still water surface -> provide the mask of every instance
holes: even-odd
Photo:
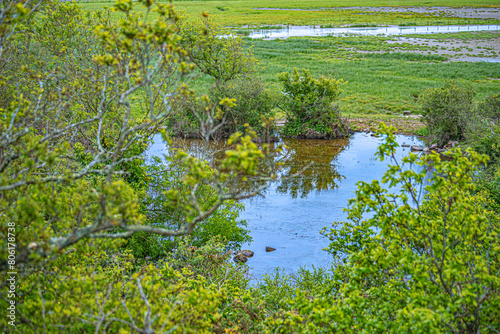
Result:
[[[362,133],[356,133],[351,138],[340,140],[313,140],[285,139],[284,143],[288,146],[289,157],[282,173],[283,179],[270,185],[263,198],[257,197],[244,201],[245,209],[239,217],[247,221],[253,240],[250,244],[244,245],[244,249],[251,249],[255,254],[247,263],[251,268],[250,272],[256,279],[279,268],[290,274],[302,267],[320,266],[327,267],[331,257],[323,250],[330,242],[319,233],[324,226],[331,226],[333,222],[345,220],[346,215],[343,211],[349,199],[353,197],[357,181],[369,182],[374,179],[381,179],[389,161],[380,162],[374,155],[378,146],[384,140]],[[173,146],[179,147],[199,157],[207,156],[203,143],[195,140],[176,140]],[[160,156],[168,152],[168,146],[162,142],[161,137],[157,136],[148,152],[152,156]],[[396,136],[399,144],[422,145],[417,137]],[[208,156],[215,154],[223,146],[222,142],[213,142],[208,147],[211,151]],[[313,165],[300,176],[288,178],[312,161]],[[399,147],[395,155],[399,159],[408,154],[409,148]],[[265,246],[275,247],[277,251],[266,253]]]
[[[397,26],[385,27],[368,27],[358,28],[354,27],[336,28],[322,28],[314,26],[288,26],[276,29],[270,29],[252,30],[248,36],[249,38],[264,39],[271,39],[295,37],[314,37],[336,35],[354,34],[366,36],[372,36],[381,35],[385,36],[394,35],[417,34],[450,33],[473,31],[496,31],[500,30],[500,25],[467,25],[465,26],[423,26],[401,27]]]

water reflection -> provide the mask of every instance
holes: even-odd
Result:
[[[328,240],[319,234],[322,227],[329,226],[335,221],[342,221],[347,218],[343,209],[347,207],[348,200],[353,197],[359,181],[369,182],[375,179],[381,179],[390,161],[380,161],[373,156],[384,139],[358,133],[347,140],[306,140],[286,139],[284,143],[288,145],[287,156],[282,172],[283,179],[269,186],[264,197],[256,197],[243,201],[245,209],[239,217],[247,221],[253,241],[244,247],[252,250],[256,254],[247,262],[254,277],[259,278],[278,267],[290,273],[296,272],[300,267],[320,266],[325,267],[329,265],[331,258],[323,249],[328,246]],[[179,147],[199,157],[220,157],[225,146],[224,141],[206,143],[194,140],[175,140],[171,148],[162,143],[161,137],[156,137],[148,153],[153,156],[166,153],[174,147]],[[398,144],[422,145],[422,142],[415,137],[397,136]],[[398,160],[409,153],[409,148],[398,147],[395,155]],[[291,177],[306,165],[313,160],[313,165],[302,176]],[[265,246],[270,246],[278,250],[270,253],[265,252]]]
[[[393,35],[418,34],[445,33],[452,33],[472,31],[495,31],[500,30],[500,25],[469,25],[465,26],[424,26],[402,27],[395,26],[389,27],[378,27],[358,28],[354,27],[336,28],[322,28],[314,26],[288,26],[278,29],[274,29],[252,30],[248,36],[249,38],[264,39],[271,39],[297,37],[305,37],[324,36],[337,35],[354,34],[366,36],[371,36],[382,35],[386,36]]]
[[[312,192],[318,192],[335,189],[343,177],[338,171],[337,157],[349,144],[349,139],[333,140],[320,140],[286,139],[279,143],[273,143],[275,149],[277,145],[285,144],[285,149],[280,159],[283,164],[275,190],[278,193],[291,196],[305,198]],[[224,140],[206,142],[198,139],[174,139],[171,146],[164,144],[159,146],[162,137],[157,137],[148,152],[151,156],[168,155],[173,155],[176,149],[180,149],[200,159],[208,161],[214,166],[224,157],[224,151],[229,148]],[[247,183],[238,185],[240,189],[249,191],[261,185],[260,181],[254,184],[251,179]]]
[[[287,147],[287,156],[284,162],[284,166],[281,180],[276,187],[276,192],[282,194],[288,194],[295,198],[299,196],[304,198],[313,191],[319,192],[336,188],[342,178],[338,170],[337,155],[347,147],[349,143],[349,139],[335,140],[318,140],[286,139],[285,143]]]

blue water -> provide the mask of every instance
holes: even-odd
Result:
[[[334,28],[322,28],[314,26],[287,26],[282,28],[274,29],[253,30],[248,36],[250,38],[261,39],[273,39],[295,37],[306,37],[338,35],[355,34],[367,36],[372,36],[381,35],[385,36],[394,35],[417,34],[450,33],[473,31],[496,31],[500,30],[500,25],[468,25],[466,26],[423,26],[401,27],[396,26],[388,27],[368,27],[358,28],[354,27]]]
[[[301,267],[321,266],[328,267],[331,257],[323,250],[330,242],[319,233],[324,227],[331,226],[334,221],[346,220],[346,213],[342,210],[347,207],[348,200],[354,196],[357,181],[369,182],[375,179],[380,179],[386,170],[389,161],[379,161],[374,155],[383,139],[359,132],[347,139],[335,140],[313,140],[285,139],[284,143],[288,146],[288,159],[282,172],[282,179],[270,185],[265,193],[265,197],[256,197],[243,201],[245,209],[239,217],[247,221],[253,241],[242,248],[252,250],[256,254],[246,262],[250,267],[250,274],[257,279],[277,268],[281,268],[288,273],[294,273]],[[199,140],[174,140],[174,145],[200,158],[210,159],[220,153],[224,146],[224,142],[211,142],[207,144]],[[161,156],[169,152],[168,146],[163,143],[160,136],[156,136],[148,152],[149,156]],[[399,135],[396,140],[401,144],[423,145],[418,138]],[[396,153],[398,160],[409,153],[409,148],[399,147]],[[312,161],[313,165],[298,177],[289,177]],[[277,250],[269,253],[265,251],[267,245]]]

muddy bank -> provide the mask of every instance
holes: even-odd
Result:
[[[487,8],[465,7],[453,8],[455,7],[442,7],[433,6],[429,7],[340,7],[318,8],[309,9],[291,8],[252,8],[256,10],[269,10],[292,11],[335,11],[356,10],[364,12],[374,12],[397,13],[409,13],[407,12],[422,14],[438,14],[444,17],[469,18],[472,19],[478,18],[479,19],[500,19],[500,8]]]
[[[411,38],[399,37],[394,40],[385,41],[389,44],[401,45],[401,48],[394,48],[393,51],[400,52],[408,51],[408,44],[414,46],[426,46],[429,50],[411,50],[412,53],[431,54],[449,57],[450,61],[481,61],[500,62],[500,31],[497,38],[489,39],[469,39],[465,40],[457,39],[441,39]]]

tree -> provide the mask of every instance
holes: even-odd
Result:
[[[370,183],[359,183],[355,198],[349,202],[349,222],[339,223],[327,234],[332,241],[328,249],[336,258],[343,259],[343,268],[348,274],[348,280],[339,291],[342,308],[352,314],[344,313],[349,326],[372,332],[401,331],[421,332],[484,333],[497,331],[500,306],[500,248],[499,244],[500,222],[496,213],[489,208],[485,194],[474,192],[472,180],[479,167],[486,163],[487,158],[469,150],[452,149],[448,154],[451,159],[443,159],[436,153],[419,157],[413,153],[398,163],[393,156],[397,145],[391,129],[383,126],[381,131],[387,135],[386,143],[379,148],[378,156],[382,159],[390,156],[396,164],[389,167],[382,180],[390,189],[384,188],[377,180]]]
[[[181,189],[164,189],[171,206],[183,206],[177,225],[150,225],[140,200],[147,195],[148,177],[142,156],[151,138],[173,113],[177,101],[189,94],[186,82],[193,67],[179,43],[179,36],[175,23],[178,18],[171,5],[155,4],[151,1],[140,1],[146,13],[142,15],[134,12],[132,1],[117,1],[112,10],[117,14],[117,24],[110,19],[110,11],[87,13],[70,3],[21,1],[3,2],[0,13],[0,35],[2,95],[0,110],[0,218],[2,232],[15,234],[15,250],[9,254],[8,239],[3,238],[0,246],[2,282],[6,282],[7,272],[18,271],[17,320],[34,331],[50,328],[98,329],[104,321],[102,315],[105,303],[95,309],[77,310],[79,298],[98,298],[101,288],[116,297],[115,306],[120,304],[123,282],[131,283],[135,292],[129,295],[142,303],[134,312],[150,309],[151,303],[144,293],[144,281],[154,282],[159,268],[146,271],[153,276],[132,275],[135,261],[121,247],[123,239],[140,232],[169,236],[181,236],[191,233],[197,225],[213,215],[226,201],[252,197],[265,187],[243,192],[230,187],[243,178],[263,176],[274,179],[271,157],[267,176],[258,175],[256,166],[267,159],[265,155],[252,141],[252,133],[233,136],[231,149],[226,151],[220,163],[221,169],[207,169],[204,163],[179,150],[171,159],[185,168]],[[212,196],[208,203],[198,196],[197,188],[209,188]],[[121,319],[137,332],[137,321]],[[114,315],[118,318],[127,315],[126,307]],[[61,301],[68,305],[61,314]],[[229,105],[231,100],[225,99],[221,107]],[[149,317],[143,328],[151,328]],[[2,322],[4,330],[12,329]],[[2,308],[8,300],[2,298]],[[180,323],[185,320],[179,312]]]
[[[301,74],[298,69],[294,68],[293,74],[287,72],[278,74],[278,79],[283,85],[283,101],[284,105],[283,109],[287,115],[287,121],[283,130],[284,134],[292,136],[300,136],[308,138],[342,138],[349,135],[349,124],[341,118],[341,114],[337,102],[342,92],[341,86],[345,82],[341,79],[337,80],[321,76],[315,79],[308,70],[304,68]]]
[[[234,36],[228,29],[223,29],[221,25],[214,22],[212,17],[207,16],[196,20],[181,20],[179,24],[180,34],[182,38],[180,43],[187,53],[190,59],[202,73],[209,75],[215,79],[217,86],[224,85],[228,82],[237,78],[254,73],[257,61],[253,55],[252,48],[245,48],[245,42],[238,36]]]

